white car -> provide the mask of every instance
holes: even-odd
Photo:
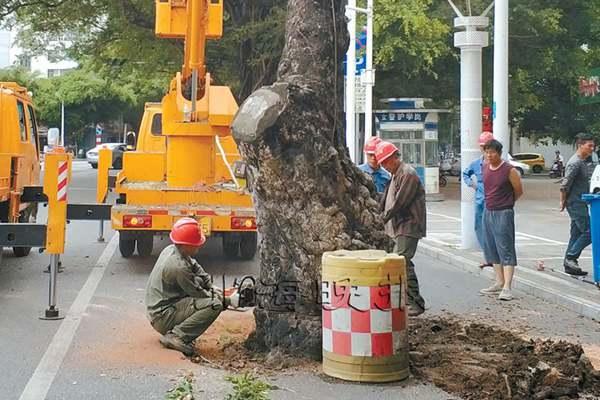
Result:
[[[519,173],[522,176],[530,174],[532,168],[528,165],[519,161],[515,160],[509,152],[507,156],[509,162]]]
[[[86,153],[86,157],[87,161],[94,169],[98,168],[98,164],[99,150],[106,147],[112,150],[112,168],[118,169],[122,169],[122,164],[123,154],[126,150],[126,144],[122,143],[103,143],[93,148]]]

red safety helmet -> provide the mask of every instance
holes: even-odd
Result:
[[[488,131],[483,131],[479,137],[479,145],[482,146],[486,145],[488,142],[494,139],[493,133]]]
[[[364,153],[369,154],[375,154],[377,146],[382,140],[378,137],[374,136],[368,139],[365,143],[364,148]]]
[[[380,164],[399,151],[397,147],[392,143],[384,141],[381,141],[377,146],[375,154],[376,160]]]
[[[175,244],[200,247],[206,242],[206,238],[199,225],[195,219],[186,217],[179,220],[175,223],[171,231],[170,236],[171,241]]]

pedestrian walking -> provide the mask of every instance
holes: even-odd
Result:
[[[487,263],[493,264],[496,276],[496,282],[491,286],[480,291],[484,294],[498,295],[498,299],[506,301],[512,300],[512,283],[515,267],[517,263],[515,241],[514,203],[523,195],[522,183],[519,172],[502,158],[502,144],[496,140],[490,140],[484,147],[486,161],[483,167],[483,177],[485,201],[485,207],[483,219],[484,243],[484,254]]]
[[[420,294],[419,285],[414,264],[412,260],[415,254],[419,240],[426,235],[426,223],[425,192],[422,184],[414,169],[410,166],[402,162],[400,153],[394,144],[382,141],[376,148],[376,159],[384,168],[392,174],[392,178],[381,199],[381,208],[384,214],[385,231],[394,241],[394,251],[405,258],[407,273],[408,315],[415,316],[422,314],[425,310],[425,301]]]
[[[492,132],[483,132],[479,138],[479,147],[480,145],[481,156],[472,162],[463,172],[463,183],[475,190],[475,205],[474,228],[478,243],[481,249],[483,250],[484,242],[483,223],[483,215],[485,207],[485,201],[483,177],[484,151],[484,145],[494,138]],[[492,265],[484,261],[479,267],[482,268],[491,266]]]
[[[366,159],[365,163],[359,165],[359,169],[371,176],[375,184],[378,193],[383,193],[391,178],[391,174],[383,168],[381,166],[377,161],[375,154],[377,146],[382,140],[378,137],[371,137],[365,142],[364,151]]]
[[[587,203],[581,199],[582,194],[589,193],[590,181],[595,165],[592,159],[592,155],[595,149],[595,143],[593,138],[590,134],[582,133],[576,136],[577,152],[568,160],[560,190],[560,210],[562,211],[566,208],[571,221],[570,228],[570,238],[564,258],[564,269],[566,273],[577,276],[584,276],[588,273],[579,267],[578,260],[583,250],[591,244],[590,222]]]
[[[174,225],[170,235],[173,244],[165,248],[161,253],[150,275],[146,289],[145,304],[147,308],[147,315],[153,328],[161,334],[160,343],[167,348],[177,350],[189,356],[195,353],[193,341],[207,329],[227,306],[237,307],[240,298],[237,291],[224,298],[221,289],[212,285],[210,277],[193,257],[203,245],[206,239],[195,219],[183,218]]]

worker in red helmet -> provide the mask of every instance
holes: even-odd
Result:
[[[195,350],[192,342],[208,328],[228,305],[237,306],[238,297],[236,293],[224,299],[222,290],[212,285],[211,278],[194,258],[204,244],[206,239],[197,221],[191,218],[183,218],[175,223],[169,236],[173,243],[162,251],[151,273],[147,284],[145,302],[147,309],[147,315],[153,328],[161,334],[160,343],[167,348],[177,350],[188,356],[194,355]]]
[[[382,140],[378,137],[375,136],[370,138],[365,142],[364,149],[366,160],[364,164],[359,165],[359,169],[371,176],[376,187],[378,193],[383,193],[391,178],[391,174],[379,165],[376,159],[375,154],[377,146]]]
[[[382,142],[377,145],[375,156],[378,162],[388,171],[392,174],[392,178],[383,195],[380,203],[385,225],[385,231],[394,241],[394,251],[405,258],[407,273],[408,315],[415,316],[422,314],[425,310],[425,301],[420,294],[419,285],[414,264],[412,260],[415,254],[419,240],[426,235],[425,190],[415,170],[410,166],[402,162],[399,150],[394,144],[387,142]]]

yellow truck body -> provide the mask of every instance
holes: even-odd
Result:
[[[34,222],[37,214],[37,203],[30,203],[20,202],[25,187],[39,185],[40,177],[39,142],[37,123],[31,97],[25,88],[13,82],[0,82],[0,221],[7,223],[25,223]],[[30,252],[30,247],[13,247],[16,256],[25,256]]]

